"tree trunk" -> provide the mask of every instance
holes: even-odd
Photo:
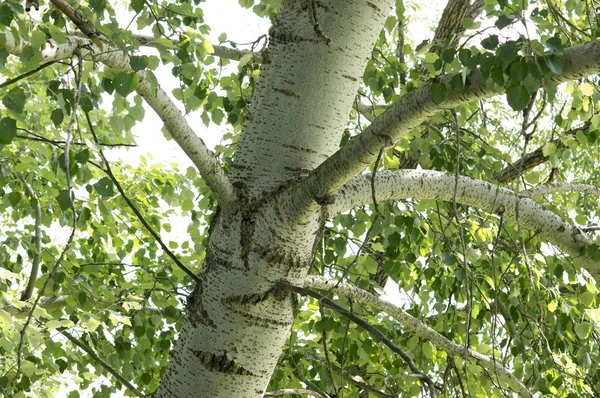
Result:
[[[288,0],[283,3],[271,31],[267,62],[263,67],[238,146],[231,174],[239,199],[237,206],[216,216],[211,227],[210,245],[197,288],[189,299],[186,316],[168,368],[155,397],[261,397],[266,390],[295,316],[295,296],[276,287],[279,280],[301,285],[312,261],[324,220],[316,202],[298,218],[298,212],[277,199],[288,185],[305,176],[337,150],[363,72],[381,28],[394,3],[388,0],[366,1],[362,0],[306,1]]]

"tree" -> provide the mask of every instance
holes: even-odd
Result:
[[[273,22],[265,48],[240,49],[233,43],[209,44],[200,2],[131,2],[138,29],[151,26],[153,37],[139,35],[117,25],[114,6],[103,0],[71,5],[63,0],[42,6],[41,21],[29,20],[21,5],[10,1],[0,4],[0,60],[4,77],[0,126],[0,176],[2,227],[0,255],[2,389],[6,396],[54,396],[64,374],[74,376],[80,391],[91,386],[95,396],[109,396],[122,388],[129,396],[180,397],[252,397],[286,395],[327,397],[460,396],[598,396],[600,388],[597,279],[600,253],[594,238],[596,227],[598,107],[597,74],[600,70],[600,46],[596,2],[449,1],[429,42],[413,36],[407,25],[419,6],[388,0],[239,1]],[[131,127],[144,118],[144,102],[163,119],[165,135],[177,142],[196,167],[183,172],[142,162],[138,168],[109,162],[104,153],[114,146],[133,145]],[[201,140],[199,123],[189,123],[153,73],[160,63],[170,65],[181,86],[171,92],[188,112],[201,109],[203,123],[228,124],[231,128],[213,154]],[[179,242],[162,240],[178,211],[189,218],[189,239]],[[380,294],[395,283],[400,294],[394,304]],[[219,69],[230,62],[239,62],[236,72],[224,76]],[[146,45],[157,49],[159,56],[137,52]]]

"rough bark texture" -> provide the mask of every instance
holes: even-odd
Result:
[[[270,34],[268,61],[262,69],[249,114],[239,142],[231,177],[239,196],[237,209],[222,212],[213,222],[209,249],[196,291],[192,294],[178,343],[171,354],[171,360],[156,397],[197,397],[200,390],[205,397],[261,397],[265,391],[294,319],[295,303],[293,294],[275,288],[278,281],[283,280],[301,286],[311,262],[324,219],[315,203],[301,220],[288,216],[296,212],[278,198],[278,192],[289,184],[305,176],[336,151],[362,74],[382,25],[391,8],[391,1],[367,2],[363,0],[316,2],[319,30],[310,15],[305,2],[292,0],[284,2]]]
[[[391,171],[387,170],[377,173],[374,183],[378,200],[427,199],[451,201],[455,198],[457,203],[473,206],[489,212],[501,215],[508,220],[517,220],[517,205],[518,207],[518,220],[525,229],[536,232],[544,239],[549,241],[576,259],[595,278],[600,277],[600,265],[589,258],[583,249],[592,243],[591,239],[582,231],[565,222],[557,215],[545,209],[530,199],[516,196],[515,192],[484,181],[476,180],[461,176],[456,184],[456,176],[432,170],[401,170]],[[371,180],[369,176],[359,176],[344,186],[331,198],[336,202],[329,207],[332,214],[372,202]]]

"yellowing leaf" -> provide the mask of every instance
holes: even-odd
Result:
[[[90,331],[95,331],[97,327],[101,325],[101,322],[98,321],[94,319],[89,319],[83,323],[83,326]]]
[[[70,328],[74,326],[75,326],[74,322],[68,319],[64,319],[59,322],[61,322],[61,326],[65,328]]]
[[[45,309],[38,306],[39,307],[36,307],[33,313],[34,317],[39,319],[42,318],[48,319],[51,318],[51,317],[47,311]]]
[[[62,326],[61,321],[57,320],[50,320],[45,324],[46,328],[47,328],[50,330],[56,329]]]
[[[579,91],[585,96],[591,96],[593,93],[593,86],[589,83],[585,82],[587,83],[582,83],[579,87]]]
[[[209,40],[203,40],[202,47],[204,50],[206,54],[211,54],[215,52],[213,47]]]
[[[0,279],[16,279],[18,276],[18,274],[14,273],[2,268],[0,268]]]

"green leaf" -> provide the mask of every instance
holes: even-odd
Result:
[[[114,115],[110,117],[109,121],[110,125],[115,133],[119,133],[123,132],[125,128],[125,124],[123,118],[117,115]]]
[[[89,149],[86,148],[76,154],[74,158],[78,163],[83,164],[87,163],[89,159],[91,154],[89,150]]]
[[[504,74],[502,68],[496,66],[491,69],[490,74],[493,82],[498,85],[502,87],[503,87],[505,83],[505,79]]]
[[[105,77],[102,80],[102,86],[105,91],[109,94],[112,94],[114,91],[114,84],[113,80]]]
[[[20,202],[21,198],[21,193],[17,191],[13,191],[7,195],[7,198],[9,202],[13,207],[17,205]]]
[[[99,15],[102,15],[107,6],[107,0],[89,0],[88,3],[91,8]]]
[[[144,7],[145,3],[144,0],[131,0],[130,5],[133,11],[134,11],[137,13],[141,12]]]
[[[123,97],[125,97],[136,89],[138,85],[138,79],[136,73],[119,73],[115,75],[113,80],[115,91]]]
[[[513,110],[518,111],[522,110],[529,104],[530,100],[530,96],[526,88],[521,85],[516,85],[518,86],[513,86],[508,89],[506,93],[507,101]]]
[[[7,59],[9,54],[6,48],[0,48],[0,70],[4,68]]]
[[[93,186],[96,191],[99,195],[109,197],[114,195],[113,184],[112,180],[111,179],[107,177],[103,177],[96,183]]]
[[[184,199],[182,202],[181,206],[182,210],[187,211],[193,210],[194,208],[194,204],[192,200],[190,199]]]
[[[511,64],[510,71],[510,78],[512,82],[519,83],[523,82],[527,75],[528,71],[528,67],[526,62],[522,61],[518,61]]]
[[[130,65],[135,72],[146,69],[148,67],[149,63],[149,58],[146,56],[131,56],[130,59]]]
[[[16,124],[16,120],[9,117],[6,117],[0,120],[0,145],[9,145],[16,136],[17,132]]]
[[[58,202],[60,207],[63,212],[71,208],[71,203],[70,199],[69,192],[68,190],[61,190],[57,197],[56,198]]]
[[[31,33],[31,43],[33,48],[40,48],[46,43],[47,39],[47,37],[45,33],[37,29]]]
[[[515,21],[515,19],[507,17],[508,16],[502,15],[497,19],[496,23],[495,21],[495,26],[500,30],[514,23]]]
[[[549,142],[543,148],[543,156],[546,157],[547,157],[552,154],[556,153],[557,147],[555,143]]]
[[[470,69],[474,69],[477,65],[477,60],[472,54],[471,50],[467,49],[461,49],[458,54],[459,60],[463,65]]]
[[[592,323],[588,322],[581,322],[583,323],[578,323],[574,328],[577,335],[580,339],[584,340],[588,338],[593,328],[593,327]]]
[[[509,64],[517,57],[518,53],[517,45],[515,41],[511,41],[504,43],[500,48],[499,52],[499,56],[505,64]]]
[[[60,108],[56,108],[51,114],[50,118],[55,126],[58,127],[62,122],[64,118],[64,116],[63,112]]]
[[[438,82],[434,82],[431,86],[431,93],[432,99],[435,104],[441,104],[447,97],[447,90],[445,84],[443,83]]]
[[[24,90],[19,87],[11,89],[3,99],[2,102],[7,108],[19,114],[23,112],[26,100],[26,96]]]
[[[560,38],[558,37],[551,37],[546,41],[545,45],[548,50],[552,52],[558,53],[562,53],[564,49]]]
[[[583,306],[588,308],[591,307],[591,306],[594,301],[596,295],[591,292],[587,291],[580,294],[580,301]]]
[[[496,35],[491,35],[481,41],[481,44],[484,48],[489,50],[493,50],[497,49],[499,43],[498,36]]]
[[[4,3],[0,5],[0,25],[2,25],[6,27],[8,27],[12,21],[14,16],[14,14],[9,5],[5,3]]]
[[[561,75],[563,72],[562,64],[560,59],[561,58],[556,55],[551,55],[544,58],[545,63],[552,72],[557,75]]]

